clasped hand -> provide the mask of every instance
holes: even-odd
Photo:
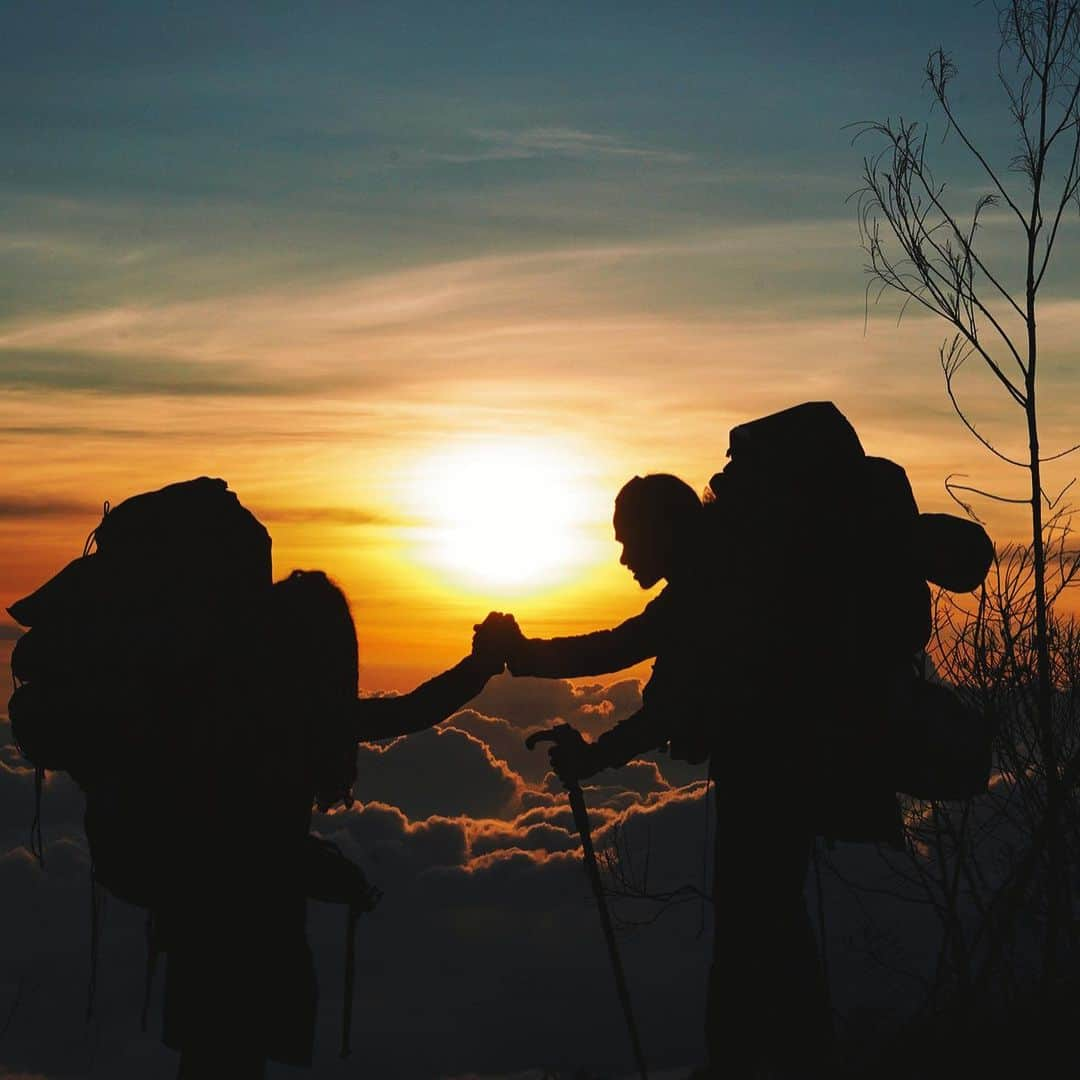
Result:
[[[513,615],[508,613],[492,612],[481,623],[474,625],[474,632],[472,644],[472,655],[483,663],[494,674],[501,673],[506,664],[511,664],[525,641],[524,637]]]
[[[501,673],[505,664],[515,674],[515,662],[522,660],[527,642],[513,614],[491,611],[481,624],[475,624],[471,655],[493,674]],[[605,766],[595,744],[587,743],[578,732],[564,724],[554,730],[561,733],[549,750],[549,759],[553,770],[566,787],[592,775]]]

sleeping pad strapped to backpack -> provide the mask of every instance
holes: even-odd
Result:
[[[197,822],[184,822],[185,790],[205,788],[204,763],[217,751],[234,766],[238,747],[228,745],[229,725],[214,705],[233,701],[249,679],[251,627],[267,603],[272,584],[270,535],[221,480],[203,477],[130,498],[107,511],[87,543],[86,552],[31,595],[11,606],[11,617],[29,629],[16,644],[10,661],[17,686],[9,705],[13,736],[22,753],[39,769],[65,769],[86,793],[86,828],[97,879],[114,894],[147,907],[162,887],[163,849]]]
[[[741,600],[743,683],[756,687],[757,699],[779,701],[785,715],[802,708],[808,715],[791,718],[792,739],[806,766],[818,766],[826,784],[882,785],[922,798],[965,798],[986,789],[990,768],[990,733],[982,716],[967,708],[949,688],[917,678],[914,667],[932,633],[930,582],[953,591],[970,591],[980,586],[994,558],[993,544],[979,524],[946,514],[921,514],[903,468],[888,459],[866,455],[851,424],[831,402],[808,402],[732,429],[726,467],[712,478],[706,500],[717,549],[738,567],[736,581],[752,581],[750,596]]]

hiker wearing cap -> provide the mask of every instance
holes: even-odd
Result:
[[[737,531],[717,532],[711,513],[689,486],[672,475],[633,477],[617,495],[613,523],[623,563],[644,590],[666,580],[665,588],[638,615],[610,630],[549,640],[520,638],[508,645],[508,664],[514,675],[569,678],[614,672],[655,656],[652,674],[642,692],[642,708],[591,743],[580,739],[551,751],[552,765],[563,779],[583,779],[659,748],[690,762],[709,761],[717,814],[713,891],[714,915],[713,954],[706,1011],[706,1039],[710,1068],[716,1072],[741,1064],[802,1067],[824,1065],[831,1053],[832,1025],[814,936],[802,893],[814,837],[805,802],[811,792],[796,780],[797,754],[785,755],[784,743],[793,726],[791,695],[781,693],[785,675],[764,668],[785,666],[769,624],[777,614],[759,610],[755,571],[724,545],[735,543]],[[802,709],[799,724],[814,725]]]
[[[666,580],[665,588],[639,614],[612,629],[573,637],[508,641],[508,664],[514,675],[568,678],[614,672],[655,656],[652,674],[642,691],[642,708],[591,743],[579,739],[551,751],[552,765],[563,780],[586,778],[659,748],[690,762],[710,761],[710,774],[715,783],[717,820],[713,891],[714,919],[713,955],[706,1012],[706,1040],[711,1069],[718,1071],[742,1063],[806,1065],[827,1060],[833,1035],[814,937],[802,894],[813,837],[783,782],[767,767],[748,769],[747,762],[763,759],[766,752],[754,735],[768,729],[770,742],[783,738],[772,719],[753,709],[745,658],[754,647],[768,649],[767,640],[746,641],[754,598],[748,582],[716,548],[707,509],[693,490],[676,476],[656,474],[631,479],[617,495],[613,523],[621,560],[643,590]]]

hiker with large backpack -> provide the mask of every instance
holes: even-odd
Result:
[[[504,662],[481,642],[460,664],[411,692],[394,698],[359,698],[356,630],[344,594],[321,571],[296,571],[277,583],[272,582],[269,533],[221,481],[204,477],[134,497],[107,511],[80,557],[9,611],[27,628],[11,655],[16,687],[9,708],[14,739],[41,776],[46,768],[67,770],[84,791],[93,885],[148,911],[148,983],[158,951],[167,955],[163,1038],[181,1054],[180,1077],[261,1078],[267,1059],[298,1066],[311,1064],[317,990],[304,928],[307,897],[339,902],[348,908],[350,925],[379,898],[360,870],[327,841],[309,834],[312,809],[352,803],[357,741],[413,731],[443,719],[478,693]],[[34,847],[45,857],[39,830],[34,829]],[[348,1010],[342,1050],[348,1050]]]
[[[659,747],[684,760],[709,763],[717,810],[713,897],[715,921],[705,1032],[711,1076],[766,1067],[824,1072],[832,1056],[833,1024],[803,890],[815,836],[896,843],[901,835],[896,791],[947,798],[976,793],[989,777],[989,735],[942,689],[911,691],[915,661],[931,634],[929,579],[961,591],[978,586],[994,553],[981,527],[942,515],[920,515],[901,467],[866,455],[848,421],[829,403],[808,403],[732,430],[728,465],[712,479],[705,503],[685,483],[667,474],[633,478],[618,494],[613,522],[622,560],[643,589],[666,579],[666,587],[640,614],[611,630],[561,639],[529,639],[505,629],[509,669],[516,675],[555,677],[595,676],[656,657],[640,710],[592,743],[564,738],[551,752],[552,765],[565,782],[574,782]],[[891,704],[907,690],[906,701],[968,728],[953,761],[925,763],[933,726]]]

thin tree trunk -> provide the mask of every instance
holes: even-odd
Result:
[[[1028,316],[1029,359],[1026,410],[1030,456],[1032,537],[1035,605],[1035,637],[1037,669],[1036,712],[1047,793],[1046,811],[1050,818],[1047,823],[1047,922],[1044,946],[1043,993],[1050,993],[1057,976],[1057,958],[1061,913],[1060,899],[1062,875],[1060,805],[1057,789],[1060,783],[1053,720],[1053,690],[1049,649],[1042,509],[1040,451],[1038,434],[1035,381],[1037,349],[1034,295],[1029,293]]]

